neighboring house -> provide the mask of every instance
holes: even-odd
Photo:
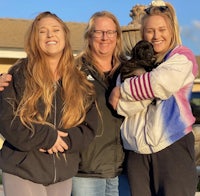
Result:
[[[32,21],[32,20],[13,19],[7,18],[0,18],[0,30],[1,34],[0,39],[0,73],[3,72],[7,71],[7,70],[17,59],[22,58],[26,56],[26,54],[24,51],[24,41],[26,33]],[[66,24],[70,30],[70,39],[74,55],[76,55],[82,50],[83,44],[83,39],[84,31],[86,27],[87,24],[85,23],[66,22]],[[140,39],[139,25],[130,24],[130,25],[122,27],[123,35],[123,41],[126,51],[130,51],[137,41],[141,40]]]
[[[15,19],[5,18],[0,18],[0,73],[6,71],[7,71],[8,67],[14,63],[17,59],[25,57],[26,55],[23,48],[24,48],[24,39],[27,31],[32,21],[30,20]],[[74,55],[81,51],[83,44],[83,34],[87,24],[83,23],[77,23],[70,22],[66,23],[69,28],[71,32],[70,35],[72,48],[73,48]]]

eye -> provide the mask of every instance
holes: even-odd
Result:
[[[153,30],[149,29],[145,31],[147,32],[145,33],[150,33],[148,34],[153,33]]]
[[[103,32],[99,30],[94,30],[93,32],[95,36],[101,36]]]
[[[160,28],[160,31],[165,31],[167,29],[165,28]]]
[[[52,31],[57,32],[61,31],[59,30],[61,29],[55,29]]]
[[[111,35],[115,33],[115,32],[110,30],[106,32],[108,33],[106,34]]]
[[[42,33],[40,34],[45,33],[48,31],[44,28],[40,28],[42,29],[39,29],[39,33]]]
[[[44,30],[40,30],[39,33],[42,34],[47,32]]]

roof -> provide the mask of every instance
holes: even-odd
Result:
[[[23,49],[24,45],[24,38],[29,26],[32,22],[32,20],[17,19],[5,18],[0,18],[0,28],[1,33],[0,40],[0,48],[12,48]],[[83,37],[79,35],[83,35],[85,29],[87,24],[85,23],[66,22],[66,24],[70,30],[71,34],[70,39],[71,37],[71,44],[73,48],[74,51],[80,51],[82,47],[83,43]]]
[[[17,19],[7,18],[0,18],[0,34],[1,32],[0,41],[0,50],[9,50],[18,49],[22,51],[23,51],[24,45],[24,38],[29,26],[32,22],[32,20]],[[71,34],[70,39],[73,51],[76,53],[81,51],[82,50],[83,42],[83,37],[84,31],[87,25],[87,23],[67,22],[65,22],[68,27],[70,30]],[[130,51],[132,47],[135,43],[141,39],[140,36],[140,31],[139,33],[140,26],[138,26],[138,23],[131,23],[130,25],[124,26],[121,27],[123,35],[124,44],[126,51]],[[200,56],[196,56],[197,60],[199,67],[200,65]],[[200,76],[200,72],[198,76],[199,78]]]
[[[22,49],[23,51],[24,43],[24,38],[27,31],[32,22],[32,20],[17,19],[7,18],[0,18],[1,35],[0,38],[0,48],[10,49],[8,48]],[[70,30],[70,35],[71,33],[70,39],[72,47],[74,51],[81,51],[83,44],[83,36],[87,23],[66,22],[65,22],[68,27]],[[135,45],[136,41],[140,40],[139,26],[134,24],[131,24],[127,26],[122,26],[123,38],[126,44],[126,49],[130,50],[131,44]],[[129,31],[132,33],[127,37]]]

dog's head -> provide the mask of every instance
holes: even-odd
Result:
[[[152,62],[152,61],[154,58],[154,51],[153,46],[150,42],[143,40],[139,41],[132,49],[131,53],[132,57],[131,55],[131,60],[135,61],[136,60],[142,60],[148,62]]]

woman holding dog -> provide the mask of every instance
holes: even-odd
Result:
[[[152,43],[159,66],[151,71],[135,77],[126,79],[122,85],[114,89],[110,97],[110,102],[116,110],[119,98],[131,102],[155,99],[157,101],[149,105],[145,117],[139,118],[136,123],[142,121],[145,125],[145,131],[135,138],[135,130],[126,130],[122,132],[124,144],[128,144],[128,165],[127,163],[128,176],[131,189],[131,194],[134,196],[142,195],[149,196],[175,196],[191,196],[195,195],[197,182],[194,153],[194,137],[192,131],[192,126],[195,120],[192,114],[189,101],[194,80],[197,74],[198,68],[194,54],[187,48],[181,44],[181,42],[175,10],[171,4],[160,1],[153,1],[145,11],[147,13],[142,17],[141,30],[142,38]],[[132,140],[128,140],[131,136]]]

